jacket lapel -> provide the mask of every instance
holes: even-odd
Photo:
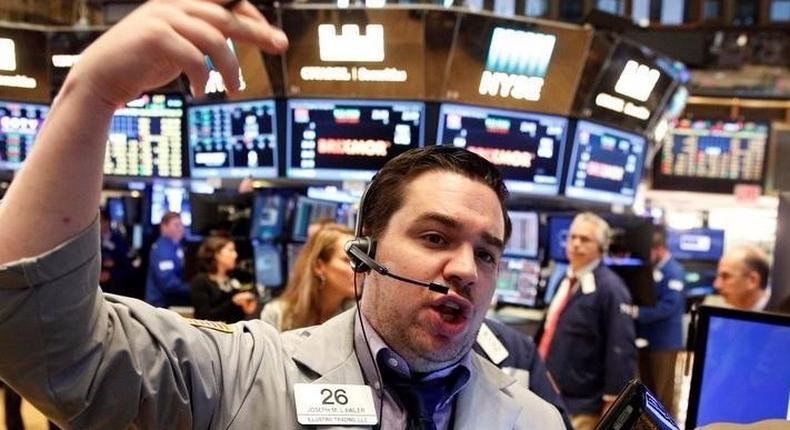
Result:
[[[461,392],[456,402],[455,419],[455,429],[468,430],[485,428],[508,429],[513,429],[522,409],[521,405],[501,391],[516,382],[513,378],[505,374],[473,352],[473,371],[467,386]]]

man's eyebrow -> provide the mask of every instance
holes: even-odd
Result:
[[[436,212],[428,212],[419,216],[416,220],[416,222],[436,222],[443,225],[448,228],[455,230],[461,229],[462,225],[455,219],[444,214]],[[482,232],[482,238],[487,244],[496,248],[500,251],[504,249],[504,244],[503,240],[496,237],[488,232]]]

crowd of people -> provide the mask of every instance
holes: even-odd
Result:
[[[324,390],[353,402],[350,422],[387,428],[447,429],[451,428],[592,429],[630,378],[639,373],[671,411],[671,368],[667,367],[682,347],[678,336],[683,308],[683,272],[666,249],[666,234],[657,230],[653,242],[657,304],[635,307],[623,281],[601,262],[609,245],[609,225],[589,211],[575,216],[565,246],[570,267],[549,307],[537,340],[486,317],[493,297],[500,259],[511,232],[505,185],[495,165],[462,148],[432,146],[409,151],[387,162],[367,188],[357,232],[333,223],[316,227],[301,251],[281,295],[264,305],[254,287],[234,277],[238,255],[232,238],[208,236],[198,250],[199,274],[184,280],[184,226],[178,213],[166,213],[159,225],[160,236],[150,250],[144,302],[122,296],[128,251],[104,219],[97,220],[107,126],[116,106],[185,72],[197,94],[208,76],[203,56],[208,53],[230,89],[238,88],[238,63],[224,41],[229,36],[275,54],[286,48],[288,39],[246,1],[234,2],[230,9],[212,1],[146,2],[90,46],[68,76],[31,154],[0,205],[0,377],[59,425],[70,428],[292,428],[305,423],[339,424],[331,415],[309,416],[303,411],[318,407],[305,392]],[[756,248],[740,248],[724,254],[715,286],[731,305],[752,310],[762,307],[769,293],[767,258]],[[193,306],[195,319],[187,319],[159,307]],[[647,347],[637,353],[637,335],[647,340]],[[339,394],[338,383],[350,388]],[[20,336],[36,341],[19,343]]]

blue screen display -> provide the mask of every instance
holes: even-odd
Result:
[[[549,231],[548,244],[549,242],[548,250],[549,258],[558,261],[567,261],[567,257],[565,251],[567,238],[570,227],[573,220],[573,216],[564,216],[551,216],[548,221]]]
[[[771,418],[786,419],[790,416],[790,340],[790,323],[776,324],[725,317],[710,316],[698,403],[696,427],[716,422],[749,423]]]
[[[190,172],[192,177],[247,177],[270,178],[277,177],[277,143],[275,103],[271,100],[261,100],[196,106],[189,107],[188,124]]]
[[[250,238],[265,241],[269,241],[274,240],[282,235],[283,230],[285,207],[285,200],[282,196],[276,195],[269,195],[257,194],[254,199],[251,220],[251,227]]]
[[[39,131],[43,124],[49,109],[48,105],[0,101],[0,168],[15,170],[19,168],[28,155]]]
[[[712,229],[691,229],[689,230],[667,230],[667,241],[668,248],[675,258],[683,260],[718,261],[722,254],[724,243],[724,231]]]
[[[647,145],[644,137],[587,121],[579,120],[577,124],[573,144],[572,156],[569,162],[565,193],[568,197],[606,203],[616,203],[626,205],[633,204],[641,177]]]
[[[254,257],[254,262],[256,282],[267,288],[278,287],[283,285],[284,281],[281,256],[282,252],[277,246],[267,243],[253,243]]]
[[[439,126],[437,137],[438,144],[463,147],[487,159],[498,167],[504,178],[509,191],[545,195],[558,195],[560,186],[565,140],[568,122],[566,118],[512,111],[447,104],[443,104],[440,111]]]

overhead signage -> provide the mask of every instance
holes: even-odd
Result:
[[[424,24],[421,17],[422,11],[369,9],[354,8],[329,10],[307,5],[295,5],[282,9],[282,26],[291,39],[291,47],[283,56],[286,66],[287,80],[285,89],[288,96],[354,97],[383,99],[424,98],[425,91],[423,81],[425,59],[422,53],[424,42]]]
[[[540,100],[544,80],[556,41],[555,35],[523,31],[498,27],[494,29],[489,47],[485,68],[480,78],[479,93],[488,96],[529,100],[536,101]]]
[[[45,32],[26,28],[10,27],[0,27],[0,94],[5,100],[26,101],[45,103],[49,103],[49,78],[46,51],[47,53],[47,37]]]
[[[16,44],[13,39],[5,38],[0,38],[0,71],[9,72],[17,72],[16,49]],[[12,75],[0,75],[0,86],[33,89],[37,87],[38,83],[35,78],[22,74],[16,73]]]
[[[597,93],[595,101],[596,105],[608,109],[646,121],[651,115],[651,110],[644,106],[628,99],[633,99],[639,102],[647,101],[661,76],[659,70],[633,60],[628,60],[618,78],[614,88],[615,92],[627,99],[604,92]]]

